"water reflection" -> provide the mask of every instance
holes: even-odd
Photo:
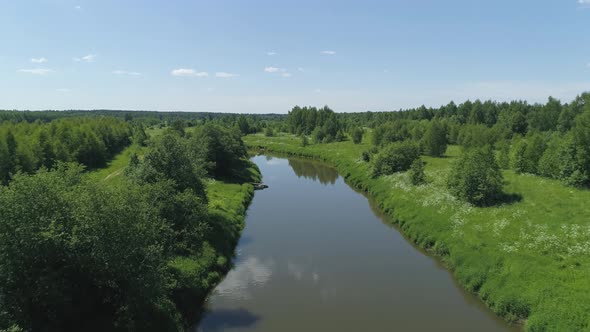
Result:
[[[318,180],[320,183],[325,185],[328,184],[334,185],[339,176],[337,172],[334,168],[328,167],[320,163],[314,162],[310,162],[306,160],[296,159],[289,159],[288,163],[291,167],[296,175],[300,178],[302,177],[313,180]]]
[[[235,267],[230,271],[223,282],[218,285],[215,291],[220,296],[232,299],[246,299],[251,298],[251,287],[257,287],[262,286],[269,281],[272,275],[274,262],[272,260],[262,261],[253,255],[243,261],[237,262]]]
[[[258,156],[253,158],[271,188],[256,193],[252,206],[248,209],[246,227],[237,248],[238,255],[233,268],[208,301],[208,311],[201,322],[200,331],[266,332],[335,331],[343,332],[396,330],[403,331],[503,331],[508,329],[503,322],[497,322],[479,302],[474,302],[456,287],[448,272],[405,240],[397,231],[382,224],[390,223],[374,201],[357,194],[347,186],[334,169],[324,164],[299,159]]]
[[[288,160],[280,158],[275,158],[267,156],[265,159],[266,159],[266,165],[272,166],[281,165],[286,165]]]

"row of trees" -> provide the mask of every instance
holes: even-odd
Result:
[[[448,144],[462,145],[465,149],[480,148],[490,145],[495,151],[499,163],[502,168],[511,169],[519,173],[530,173],[561,180],[566,184],[584,187],[590,186],[590,152],[588,147],[590,143],[590,94],[583,94],[571,103],[563,105],[551,97],[546,105],[529,105],[517,102],[509,103],[506,110],[496,103],[469,103],[478,111],[482,109],[498,115],[494,124],[468,121],[464,123],[457,121],[457,114],[449,111],[453,107],[444,107],[432,112],[422,112],[418,109],[395,115],[401,119],[392,120],[374,128],[372,137],[374,146],[381,147],[396,142],[410,140],[419,143],[423,153],[433,156],[442,156]],[[429,119],[411,119],[420,114]],[[543,124],[550,121],[554,125]]]
[[[311,135],[316,143],[324,143],[343,140],[345,137],[344,132],[344,128],[335,112],[326,106],[320,109],[313,107],[303,107],[295,106],[288,114],[286,122],[289,132],[298,135]]]
[[[7,186],[0,186],[0,311],[0,329],[16,326],[35,331],[122,330],[177,331],[187,327],[196,313],[199,304],[227,267],[233,246],[237,238],[239,225],[208,210],[205,190],[207,177],[231,177],[238,173],[246,151],[237,131],[209,124],[190,134],[169,128],[159,137],[150,141],[145,156],[132,156],[123,185],[113,185],[102,181],[94,182],[83,175],[83,166],[76,163],[57,163],[53,170],[41,169],[33,174],[17,173]]]
[[[575,118],[584,111],[585,106],[590,102],[590,93],[583,93],[575,98],[572,102],[563,104],[559,100],[550,97],[545,104],[529,104],[524,101],[501,102],[487,101],[467,101],[458,105],[452,102],[437,108],[428,108],[424,106],[395,112],[375,112],[349,113],[339,115],[345,126],[365,126],[373,128],[389,121],[406,120],[421,121],[419,120],[445,119],[452,123],[460,125],[482,125],[489,128],[496,126],[506,129],[515,134],[525,135],[529,131],[558,131],[564,133],[573,127]]]
[[[143,128],[115,118],[70,118],[66,119],[59,119],[49,123],[44,123],[37,121],[32,123],[24,122],[3,122],[0,126],[0,183],[5,184],[9,181],[11,175],[20,172],[31,173],[42,167],[51,168],[55,166],[57,162],[77,162],[90,168],[103,167],[111,157],[129,144],[133,138],[139,143],[145,142],[146,137]]]

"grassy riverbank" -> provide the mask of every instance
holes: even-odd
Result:
[[[560,182],[529,175],[519,175],[505,170],[505,191],[517,198],[514,202],[500,206],[480,208],[458,201],[448,193],[445,184],[451,163],[461,153],[458,147],[450,146],[445,158],[422,157],[427,162],[426,171],[429,183],[421,186],[411,185],[406,172],[377,178],[370,177],[370,165],[360,160],[361,153],[371,148],[368,142],[355,145],[350,141],[301,147],[301,139],[291,136],[265,137],[261,135],[253,135],[243,138],[249,148],[290,154],[324,160],[334,165],[349,184],[369,192],[389,216],[397,223],[408,238],[440,257],[466,289],[475,293],[499,315],[512,322],[523,324],[526,331],[577,331],[590,329],[590,218],[590,192],[563,186]]]

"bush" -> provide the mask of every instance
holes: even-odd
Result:
[[[371,158],[371,156],[369,152],[367,151],[363,151],[361,155],[361,159],[365,162],[369,162]]]
[[[375,158],[373,168],[373,175],[376,176],[393,174],[394,173],[408,170],[414,161],[419,158],[420,150],[416,143],[409,141],[402,142],[393,143],[385,147]]]
[[[448,188],[458,198],[479,206],[485,206],[494,204],[502,195],[503,176],[494,156],[493,150],[488,146],[482,148],[478,148],[466,151],[455,163],[452,168],[447,181]]]
[[[351,134],[353,143],[355,144],[359,144],[362,142],[363,132],[362,128],[356,127],[352,132]]]
[[[301,146],[304,147],[308,146],[309,145],[309,141],[306,135],[302,135],[301,138]]]
[[[312,135],[312,137],[314,141],[316,144],[323,143],[326,138],[326,132],[321,127],[317,127],[313,130]]]
[[[416,159],[412,164],[409,171],[410,181],[411,179],[412,184],[416,185],[420,185],[426,183],[426,176],[424,171],[425,169],[425,162],[420,159]]]
[[[265,131],[265,136],[268,137],[272,137],[274,136],[274,132],[272,128],[271,127],[267,127]]]

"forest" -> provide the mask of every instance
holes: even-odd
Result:
[[[243,222],[245,209],[253,194],[251,183],[260,178],[257,169],[246,158],[246,150],[238,129],[208,122],[186,131],[182,125],[144,130],[144,123],[105,116],[66,117],[44,122],[37,119],[33,122],[12,120],[0,124],[0,157],[3,184],[0,189],[0,328],[9,331],[99,331],[110,330],[179,331],[189,327],[198,319],[200,307],[208,293],[228,269]],[[133,151],[124,170],[99,179],[93,176],[94,170],[104,169],[115,155],[127,149]],[[221,207],[217,202],[221,195],[226,203]],[[109,180],[111,176],[120,176],[119,182]]]

